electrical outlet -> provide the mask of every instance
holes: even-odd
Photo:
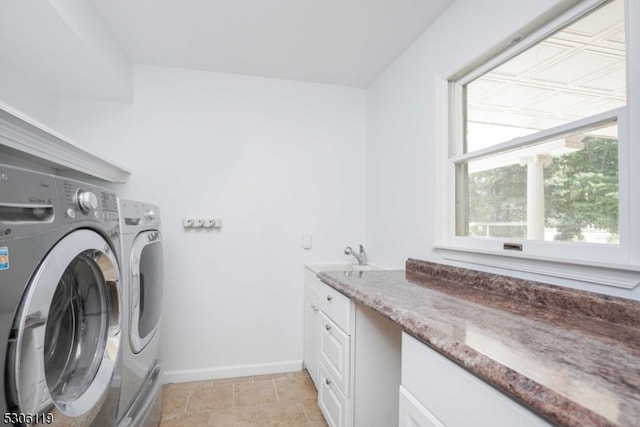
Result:
[[[189,218],[184,218],[183,221],[183,226],[184,228],[188,228],[193,227],[193,224],[194,220]]]

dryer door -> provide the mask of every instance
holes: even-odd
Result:
[[[162,309],[163,293],[163,259],[161,235],[159,231],[146,231],[141,233],[136,237],[131,251],[130,266],[131,281],[130,334],[131,345],[134,353],[142,351],[153,337],[159,326]]]
[[[10,343],[8,365],[10,395],[20,414],[51,414],[55,425],[89,425],[99,411],[110,387],[120,343],[119,272],[118,264],[110,246],[99,234],[89,230],[78,230],[66,236],[56,244],[43,261],[31,280],[15,320],[13,332],[15,339]],[[38,422],[48,419],[35,417]]]

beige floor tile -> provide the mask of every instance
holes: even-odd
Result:
[[[286,379],[291,378],[290,374],[288,373],[278,373],[274,374],[269,374],[253,376],[255,381],[267,380],[282,379]]]
[[[162,391],[163,409],[162,427],[185,426],[256,427],[326,427],[327,425],[317,404],[317,392],[306,370],[294,372],[184,383],[168,384],[164,386]]]
[[[172,387],[165,385],[162,390],[162,410],[163,414],[183,414],[186,412],[189,393],[189,388],[182,388]]]
[[[232,384],[246,382],[253,382],[254,380],[254,376],[244,376],[246,377],[225,378],[212,380],[215,385],[224,384]]]
[[[216,410],[209,412],[208,422],[207,426],[214,427],[229,427],[236,426],[236,416],[238,411],[232,408],[224,409]]]
[[[324,421],[324,417],[317,402],[317,399],[311,399],[307,400],[300,401],[305,411],[308,421]]]
[[[162,417],[160,427],[173,427],[196,426],[206,426],[208,421],[209,413],[195,413],[193,414],[175,414]]]
[[[256,405],[274,403],[278,402],[275,386],[273,380],[268,381],[260,381],[249,383],[244,383],[234,384],[234,406],[236,407],[252,405]]]
[[[322,421],[310,421],[304,424],[304,427],[328,427],[328,425],[325,420],[320,420]]]
[[[266,420],[271,424],[278,426],[303,426],[307,420],[304,410],[301,404],[297,402],[293,402],[291,403],[284,403],[270,406],[265,406],[263,414]]]
[[[249,406],[244,410],[237,412],[236,417],[237,426],[249,427],[250,426],[277,427],[294,426],[304,426],[307,420],[304,410],[299,402],[281,403]]]
[[[195,412],[210,411],[219,409],[233,408],[233,385],[212,385],[207,387],[201,387],[192,389],[187,408],[188,413]]]
[[[298,371],[289,372],[289,374],[291,378],[302,377],[309,377],[309,375],[305,368],[304,370]]]
[[[275,382],[279,397],[281,401],[302,400],[317,399],[317,392],[310,378],[308,377],[299,377],[295,378],[275,380]]]

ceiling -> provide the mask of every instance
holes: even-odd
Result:
[[[131,61],[136,63],[296,80],[367,88],[454,0],[242,0],[235,1],[207,0],[92,0],[116,39]]]

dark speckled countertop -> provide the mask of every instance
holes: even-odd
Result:
[[[565,426],[640,426],[640,302],[586,292],[409,259],[406,271],[323,272],[317,275],[322,281],[399,324],[409,333],[473,373],[526,405],[554,423]]]

